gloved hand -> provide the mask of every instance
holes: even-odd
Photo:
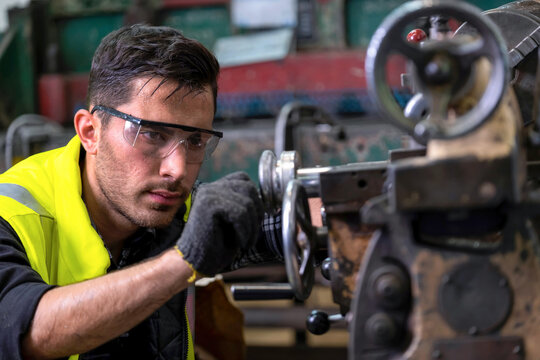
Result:
[[[207,276],[213,276],[228,267],[240,250],[247,249],[254,245],[257,239],[263,215],[263,207],[257,187],[245,172],[235,172],[211,183],[200,185],[197,192],[184,230],[177,243],[177,247],[185,259],[197,273]]]

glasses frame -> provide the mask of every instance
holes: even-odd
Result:
[[[166,123],[148,120],[141,119],[136,117],[112,108],[106,106],[100,105],[95,105],[92,109],[90,113],[92,114],[96,111],[103,111],[108,114],[122,119],[141,126],[156,126],[176,128],[189,132],[201,132],[211,134],[219,138],[223,138],[223,132],[195,127],[185,125]]]

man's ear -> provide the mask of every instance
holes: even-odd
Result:
[[[101,122],[87,110],[83,109],[79,109],[76,113],[74,117],[74,126],[77,133],[83,146],[88,154],[95,155],[96,151],[97,152]]]

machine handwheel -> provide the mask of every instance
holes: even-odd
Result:
[[[282,223],[283,247],[287,276],[295,296],[299,300],[304,300],[310,295],[314,280],[313,256],[314,252],[316,231],[312,224],[306,191],[299,180],[291,180],[288,184],[283,198],[282,215]]]
[[[482,15],[479,9],[467,3],[459,1],[453,2],[445,0],[418,0],[406,3],[394,10],[384,21],[374,34],[368,48],[365,66],[369,93],[372,100],[386,118],[393,121],[421,142],[425,143],[429,138],[451,138],[463,135],[473,130],[490,117],[504,95],[508,81],[508,63],[505,43],[497,28],[490,19]],[[391,54],[400,54],[412,63],[430,114],[422,119],[409,119],[395,100],[391,89],[386,80],[386,66]],[[427,40],[421,46],[407,42],[403,35],[411,24],[420,18],[440,15],[466,22],[477,31],[478,36],[471,42],[458,41],[454,38],[439,40]],[[459,85],[465,83],[464,77],[468,78],[472,67],[481,58],[487,58],[491,64],[491,71],[488,83],[477,104],[465,114],[454,117],[448,113],[449,104]]]

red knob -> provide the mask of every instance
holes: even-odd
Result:
[[[418,43],[424,41],[427,37],[426,33],[421,29],[415,29],[411,31],[410,31],[407,36],[407,41],[409,42],[413,42]]]

